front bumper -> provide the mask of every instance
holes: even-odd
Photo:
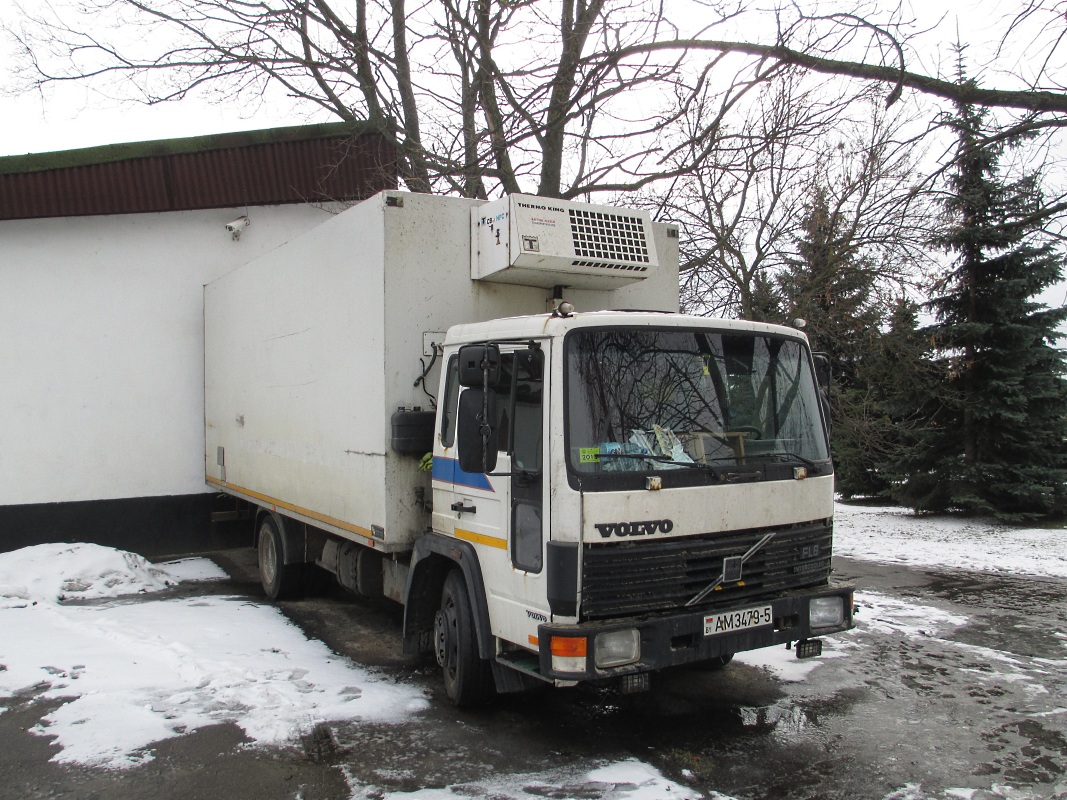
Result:
[[[751,598],[733,605],[680,612],[574,624],[544,624],[539,627],[539,670],[542,677],[565,682],[600,680],[700,662],[745,651],[846,631],[853,628],[853,586],[830,584],[766,599]],[[604,669],[596,667],[594,642],[597,634],[636,628],[640,637],[640,657],[636,663]],[[771,623],[736,631],[705,635],[705,616],[771,605]],[[553,667],[552,650],[553,637],[560,639],[588,638],[588,645],[585,649],[584,670],[562,671]],[[809,622],[809,609],[812,599],[837,596],[842,598],[844,613],[842,624],[828,627],[812,628]]]

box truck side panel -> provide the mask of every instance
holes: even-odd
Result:
[[[309,232],[208,285],[205,290],[206,474],[209,480],[223,481],[234,490],[340,526],[354,536],[370,535],[372,525],[384,525],[386,504],[383,491],[387,442],[380,421],[384,405],[384,327],[382,231],[376,204],[363,204],[347,211]]]
[[[205,290],[206,382],[206,475],[209,482],[356,539],[369,539],[388,550],[406,549],[428,525],[429,475],[419,470],[420,453],[399,453],[391,446],[392,416],[399,408],[432,410],[443,364],[434,360],[434,347],[452,326],[545,312],[554,293],[551,288],[471,280],[472,213],[478,201],[385,191],[208,285]],[[668,237],[666,225],[652,226],[663,265],[651,278],[620,288],[562,290],[580,308],[638,307],[669,311],[677,307],[676,238]]]

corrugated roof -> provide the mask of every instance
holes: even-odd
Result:
[[[360,199],[397,186],[396,152],[388,139],[364,125],[343,122],[176,139],[113,145],[76,150],[0,158],[0,219],[12,219],[149,212],[317,201]]]

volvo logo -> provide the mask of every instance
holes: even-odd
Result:
[[[623,537],[652,535],[659,532],[670,533],[673,529],[673,521],[669,519],[661,520],[606,523],[593,524],[603,538],[609,538],[613,536]]]

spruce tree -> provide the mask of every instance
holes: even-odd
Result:
[[[943,376],[937,403],[910,457],[901,463],[907,476],[896,496],[916,510],[990,513],[1007,520],[1033,519],[1063,512],[1067,473],[1067,385],[1063,352],[1056,349],[1057,329],[1067,318],[1067,309],[1050,310],[1034,299],[1044,290],[1063,279],[1063,257],[1041,233],[1041,185],[1035,173],[1011,182],[1001,175],[1001,159],[1007,148],[1020,143],[992,140],[986,133],[986,111],[962,104],[949,123],[958,140],[945,208],[947,225],[937,243],[954,257],[928,305],[937,321],[926,330],[935,343]]]
[[[797,243],[797,252],[778,279],[789,321],[799,317],[806,321],[805,330],[812,341],[814,349],[826,352],[829,356],[837,384],[843,387],[853,387],[857,378],[857,365],[869,350],[870,341],[877,336],[881,314],[874,296],[875,272],[854,249],[844,218],[830,207],[824,190],[817,188],[802,221],[802,234]]]
[[[782,323],[786,317],[783,308],[783,299],[774,280],[765,272],[759,272],[755,277],[751,294],[751,313],[749,317],[752,321]]]
[[[865,446],[878,422],[869,416],[868,387],[863,376],[864,367],[880,334],[881,312],[874,293],[875,272],[855,250],[843,218],[831,208],[824,191],[817,188],[802,220],[802,234],[797,242],[797,253],[777,280],[786,312],[781,321],[788,323],[799,317],[806,321],[805,329],[814,350],[826,353],[830,361],[833,383],[830,395],[833,430],[831,445],[835,466],[837,490],[846,496],[875,494],[885,488],[869,479],[875,472],[872,450]]]
[[[934,360],[930,336],[918,325],[920,306],[907,298],[899,298],[893,301],[883,323],[883,332],[874,343],[868,358],[862,363],[861,380],[865,392],[861,409],[862,435],[848,438],[838,446],[842,463],[854,462],[854,466],[841,471],[849,478],[838,488],[843,495],[892,496],[893,490],[908,474],[904,465],[916,450],[926,423],[940,406],[942,374]]]

